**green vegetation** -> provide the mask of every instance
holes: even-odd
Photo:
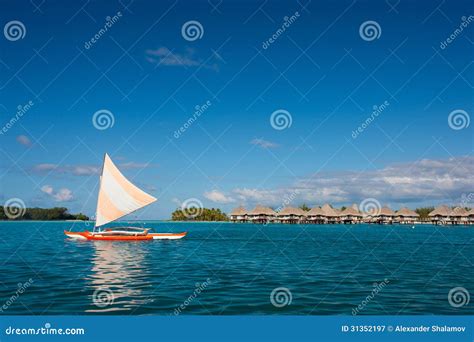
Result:
[[[300,209],[304,211],[309,211],[312,209],[309,207],[304,203],[298,207],[300,208]]]
[[[211,208],[212,209],[204,208],[189,208],[184,209],[178,208],[172,214],[172,221],[228,221],[228,216],[219,209]]]
[[[68,209],[63,207],[58,207],[46,209],[44,208],[29,208],[23,209],[16,207],[6,207],[0,206],[0,220],[67,220],[89,220],[89,217],[81,213],[77,214],[72,214],[68,213]]]
[[[418,208],[414,211],[420,215],[420,219],[423,220],[427,220],[428,218],[428,214],[436,208],[433,207],[421,207],[423,208]]]

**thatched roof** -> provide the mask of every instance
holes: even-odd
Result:
[[[275,211],[272,209],[268,207],[260,206],[262,205],[258,205],[249,213],[247,214],[252,215],[270,215],[268,216],[276,215]]]
[[[447,206],[440,206],[428,214],[429,217],[440,216],[449,216],[451,212],[451,209]]]
[[[472,208],[467,212],[467,216],[474,216],[474,208]]]
[[[353,206],[347,208],[340,212],[340,216],[358,216],[362,217],[362,215],[359,211],[356,205],[354,208],[354,204]]]
[[[385,206],[384,207],[383,206],[378,214],[378,216],[395,216],[395,213],[389,208]]]
[[[316,206],[317,207],[312,208],[310,211],[306,212],[306,215],[309,216],[324,216],[324,212],[321,208]]]
[[[232,216],[242,216],[247,214],[247,210],[242,206],[240,206],[236,208],[229,214]]]
[[[281,216],[286,216],[291,215],[302,216],[306,215],[304,211],[302,209],[293,207],[285,207],[276,215]]]
[[[459,217],[464,217],[468,216],[468,211],[464,208],[460,207],[456,207],[451,211],[450,216]]]
[[[322,208],[321,208],[324,214],[322,215],[330,217],[335,217],[339,216],[339,213],[333,208],[328,204],[324,204]]]
[[[420,215],[414,211],[405,207],[403,208],[402,208],[396,212],[396,216],[409,217],[419,217]]]

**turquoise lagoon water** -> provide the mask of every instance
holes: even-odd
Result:
[[[0,227],[0,258],[1,262],[0,297],[1,314],[15,315],[40,314],[56,315],[61,314],[157,314],[161,315],[192,314],[236,315],[241,314],[351,315],[359,305],[358,314],[474,314],[473,302],[459,307],[449,305],[448,294],[451,289],[461,286],[474,295],[474,229],[464,227],[402,226],[352,225],[257,225],[247,224],[146,222],[158,232],[189,232],[185,239],[174,241],[127,242],[80,242],[66,239],[62,231],[73,226],[75,230],[87,229],[87,223],[57,222],[1,222]]]

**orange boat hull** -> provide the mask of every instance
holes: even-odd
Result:
[[[115,241],[144,241],[160,239],[180,239],[186,236],[187,232],[177,233],[149,233],[146,235],[138,235],[134,236],[130,235],[109,235],[93,234],[88,231],[80,232],[76,232],[64,231],[65,235],[71,238],[81,240],[92,240]]]

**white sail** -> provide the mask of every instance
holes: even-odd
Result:
[[[141,190],[129,181],[118,169],[107,154],[105,154],[102,174],[100,180],[100,186],[96,214],[96,228],[118,219],[150,204],[156,201],[157,199]]]

